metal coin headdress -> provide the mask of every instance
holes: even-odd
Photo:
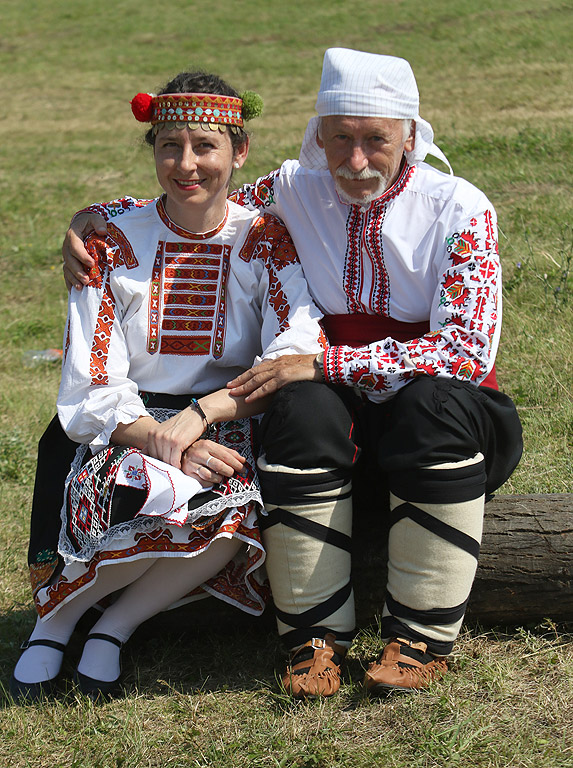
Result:
[[[156,131],[161,124],[169,128],[187,128],[194,130],[200,126],[206,130],[217,130],[224,131],[227,127],[236,134],[243,128],[244,122],[262,114],[262,98],[257,94],[247,91],[239,98],[217,94],[195,93],[181,93],[156,95],[144,93],[137,94],[131,101],[132,112],[138,121],[151,123]]]

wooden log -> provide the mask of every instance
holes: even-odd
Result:
[[[483,538],[479,564],[466,616],[486,626],[501,625],[512,626],[542,621],[546,617],[558,622],[573,622],[573,494],[495,496],[486,506]],[[353,574],[359,627],[368,624],[381,609],[384,601],[386,578],[386,560],[385,531],[380,528],[376,535],[366,536],[360,524],[360,514],[355,515]]]
[[[476,621],[485,627],[498,626],[508,627],[540,622],[547,618],[557,622],[573,622],[573,494],[550,494],[546,495],[498,495],[487,503],[480,560],[467,612],[468,622]],[[373,622],[382,609],[385,595],[387,568],[387,508],[373,502],[371,488],[355,486],[353,546],[353,571],[358,627],[362,628]],[[223,626],[241,631],[253,627],[262,632],[275,632],[275,624],[271,607],[260,617],[253,617],[217,599],[211,598],[161,614],[145,624],[146,632],[191,629],[201,632]],[[386,494],[379,493],[378,498],[387,498]]]

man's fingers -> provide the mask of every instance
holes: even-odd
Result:
[[[89,277],[83,265],[76,259],[70,255],[64,260],[63,269],[65,282],[68,286],[72,285],[79,288],[89,283]]]
[[[279,390],[284,385],[275,379],[269,381],[266,381],[258,387],[245,396],[245,402],[248,403],[270,396]]]
[[[235,396],[239,396],[248,395],[263,387],[267,384],[275,379],[277,375],[273,371],[261,370],[257,367],[248,371],[227,384],[227,386],[231,391],[230,393]],[[276,387],[274,388],[268,391],[275,391]]]
[[[228,388],[236,388],[246,383],[251,379],[254,374],[253,369],[249,369],[243,373],[226,383]]]
[[[64,264],[64,277],[68,290],[72,287],[80,289],[89,283],[89,270],[94,266],[95,262],[84,246],[84,237],[94,231],[99,235],[103,236],[107,235],[107,225],[103,217],[97,214],[79,214],[72,222],[66,234],[62,247],[62,253]]]

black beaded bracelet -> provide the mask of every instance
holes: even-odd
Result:
[[[208,419],[204,411],[196,398],[192,397],[190,400],[189,406],[197,412],[201,417],[204,421],[206,426],[204,431],[201,436],[202,439],[209,439],[212,433],[213,428]]]

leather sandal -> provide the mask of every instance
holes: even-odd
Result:
[[[445,658],[427,653],[427,644],[400,638],[393,638],[385,647],[379,660],[371,664],[366,673],[364,683],[368,692],[374,695],[382,695],[393,691],[414,692],[421,689],[427,688],[430,683],[441,678],[447,671],[447,664]]]
[[[92,678],[76,670],[74,674],[74,679],[81,690],[82,694],[94,701],[109,699],[121,695],[123,688],[121,682],[121,675],[113,681],[104,681]],[[86,642],[92,639],[97,639],[106,641],[116,645],[121,649],[124,645],[120,640],[110,635],[102,633],[91,633],[86,637]]]
[[[293,653],[282,680],[283,687],[292,696],[299,699],[331,696],[338,691],[341,683],[341,665],[347,649],[335,643],[335,635],[330,633],[323,638],[314,638]]]
[[[9,686],[10,693],[16,703],[31,703],[36,702],[44,698],[51,697],[55,694],[59,675],[59,670],[57,675],[47,680],[34,683],[27,683],[20,681],[12,674]],[[45,646],[64,653],[67,645],[52,640],[39,638],[34,640],[27,640],[21,645],[20,650],[25,651],[29,648],[35,646]]]

